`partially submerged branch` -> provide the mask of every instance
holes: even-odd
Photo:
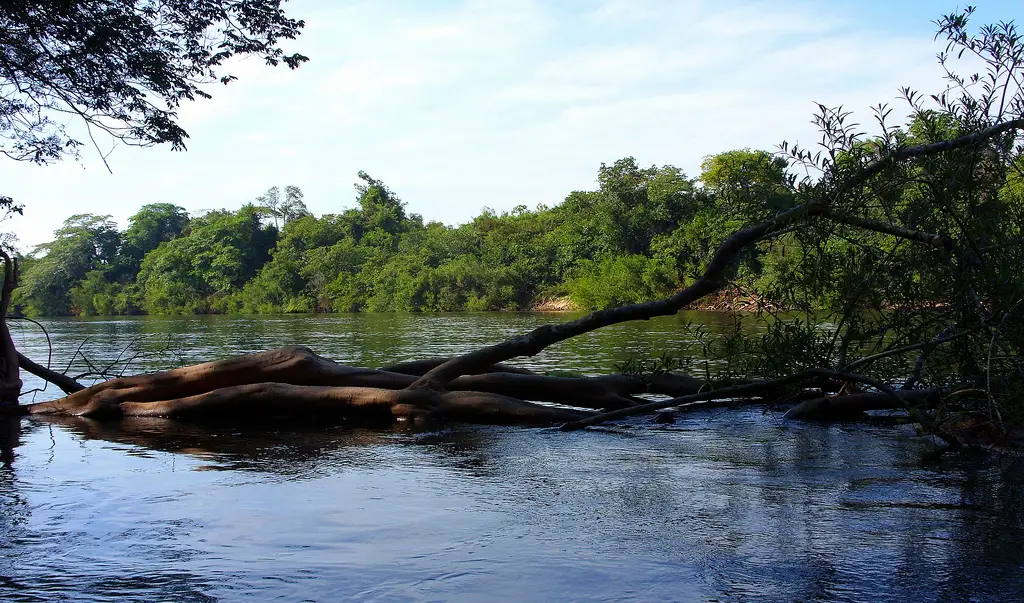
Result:
[[[705,402],[756,397],[821,378],[865,384],[877,388],[890,400],[889,407],[906,408],[906,402],[898,393],[885,384],[866,376],[820,368],[815,368],[775,379],[721,388],[612,411],[590,417],[566,424],[561,427],[561,431],[572,431],[614,420],[642,414],[646,414],[673,407],[688,408],[700,405]]]
[[[83,385],[71,377],[40,365],[19,352],[17,354],[19,367],[25,370],[39,378],[54,384],[67,394],[71,394],[86,388]]]
[[[556,325],[544,325],[523,336],[451,359],[426,373],[412,387],[440,390],[457,377],[477,371],[481,368],[522,356],[534,356],[551,345],[614,324],[675,314],[685,307],[722,288],[726,281],[726,273],[741,250],[810,215],[824,210],[823,206],[810,204],[788,210],[771,219],[736,232],[720,245],[702,276],[693,283],[669,298],[598,311],[576,320]]]
[[[858,185],[897,162],[936,154],[981,143],[1005,132],[1024,128],[1024,119],[1014,119],[951,140],[900,149],[861,168],[840,183],[829,199],[813,199],[753,226],[735,232],[722,243],[712,257],[705,271],[694,283],[666,299],[598,311],[576,320],[556,325],[544,325],[518,338],[477,350],[450,360],[430,370],[415,383],[414,387],[441,390],[454,378],[517,357],[535,355],[551,345],[604,327],[628,321],[641,320],[673,314],[723,287],[728,269],[732,266],[739,252],[747,247],[785,231],[794,225],[815,217],[823,217],[864,229],[876,231],[938,247],[948,245],[943,237],[894,225],[835,212],[831,206],[832,199]]]

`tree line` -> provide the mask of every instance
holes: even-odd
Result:
[[[597,190],[573,192],[557,207],[520,207],[499,214],[487,208],[463,226],[427,223],[382,182],[360,171],[356,207],[317,217],[308,212],[299,187],[274,188],[237,210],[215,210],[191,216],[181,207],[167,202],[144,205],[121,231],[108,215],[81,214],[68,217],[51,242],[38,246],[22,260],[22,281],[13,301],[25,314],[38,316],[147,314],[524,310],[542,300],[568,297],[578,309],[594,309],[659,298],[687,283],[729,233],[751,215],[764,215],[793,205],[786,160],[764,151],[737,150],[706,158],[699,178],[689,178],[673,165],[640,167],[632,157],[599,166]],[[774,278],[770,263],[755,253],[744,261],[744,272],[752,279]]]

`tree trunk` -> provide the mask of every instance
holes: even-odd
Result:
[[[12,258],[4,251],[0,249],[0,255],[4,262],[4,278],[0,295],[0,408],[17,406],[22,386],[22,382],[20,378],[18,354],[13,342],[7,321],[7,317],[13,291],[17,284],[17,260]]]
[[[91,386],[60,399],[26,406],[29,414],[65,414],[92,417],[158,416],[192,420],[236,419],[240,420],[321,418],[396,419],[438,419],[485,423],[538,424],[571,421],[591,416],[589,412],[528,402],[499,391],[532,394],[532,398],[576,402],[578,406],[602,404],[599,408],[629,406],[634,402],[617,392],[645,386],[641,381],[628,379],[585,378],[571,379],[512,373],[493,373],[466,376],[453,382],[451,390],[442,392],[407,388],[418,378],[414,375],[339,365],[302,347],[290,347],[151,374],[115,379]]]

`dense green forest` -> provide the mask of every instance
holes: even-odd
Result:
[[[588,309],[658,298],[684,284],[716,246],[746,218],[791,204],[784,160],[762,151],[741,150],[708,157],[697,180],[671,166],[640,168],[632,157],[599,167],[597,191],[573,192],[557,207],[517,208],[500,215],[486,208],[469,223],[454,228],[437,222],[426,223],[382,182],[360,172],[356,207],[318,217],[308,212],[298,187],[274,188],[241,209],[209,211],[192,217],[181,207],[168,203],[144,205],[121,231],[108,215],[80,214],[69,217],[50,243],[39,246],[23,260],[23,282],[14,300],[29,315],[71,315],[405,311],[512,310],[531,308],[539,300],[569,296],[577,308]],[[772,271],[757,257],[745,263],[751,276],[764,277]]]
[[[763,151],[737,150],[708,157],[694,180],[674,166],[641,168],[632,157],[599,166],[597,191],[573,192],[557,207],[517,208],[500,215],[487,208],[465,225],[454,227],[435,222],[426,223],[382,182],[360,171],[356,207],[318,217],[308,212],[298,187],[274,188],[241,209],[209,211],[195,216],[168,202],[144,205],[121,232],[108,216],[82,214],[69,217],[50,243],[37,247],[23,262],[23,285],[15,292],[15,302],[28,315],[71,315],[405,311],[522,310],[544,300],[568,297],[577,309],[594,309],[661,298],[693,280],[725,237],[739,228],[793,206],[796,201],[786,158]],[[734,279],[740,291],[784,301],[787,284],[801,279],[796,253],[782,236],[776,243],[745,251]],[[902,135],[910,143],[927,142],[951,135],[951,124],[919,117]],[[823,308],[843,301],[841,284],[803,290],[804,299],[790,301],[796,306]],[[1009,178],[999,195],[1020,207],[1019,179]],[[861,244],[834,242],[826,254],[845,258]],[[917,191],[911,185],[901,192],[910,202]]]

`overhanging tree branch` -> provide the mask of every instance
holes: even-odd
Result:
[[[495,364],[520,356],[533,356],[552,344],[607,326],[633,320],[644,320],[659,316],[674,314],[686,306],[720,289],[724,283],[723,278],[739,251],[811,217],[832,216],[838,220],[851,220],[856,227],[874,229],[886,228],[889,233],[934,245],[939,241],[938,236],[875,222],[831,214],[831,203],[816,200],[781,213],[773,218],[733,233],[716,251],[703,275],[694,283],[667,299],[598,311],[580,319],[558,325],[546,325],[514,340],[481,349],[451,360],[429,371],[411,387],[441,389],[451,380],[480,366]],[[866,180],[897,161],[928,156],[980,143],[1008,131],[1024,128],[1024,119],[1014,119],[955,139],[897,150],[855,172],[838,190],[846,190]]]

